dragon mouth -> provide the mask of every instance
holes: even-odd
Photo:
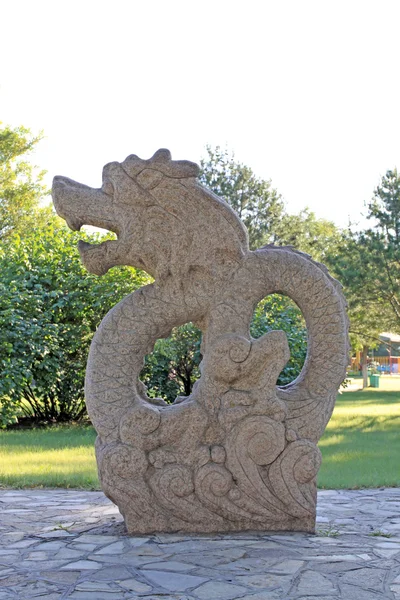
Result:
[[[79,239],[78,245],[78,249],[82,262],[87,270],[92,273],[98,275],[104,275],[110,268],[119,264],[119,244],[118,240],[108,240],[95,244],[90,243]]]
[[[79,231],[83,225],[88,225],[105,229],[112,231],[118,234],[118,227],[114,219],[110,219],[110,214],[113,215],[113,201],[112,197],[101,189],[92,188],[74,181],[68,178],[60,176],[56,176],[53,181],[52,192],[53,201],[57,214],[66,221],[70,229],[74,231]]]
[[[113,198],[102,190],[89,187],[64,177],[55,176],[52,191],[54,205],[59,216],[65,220],[69,228],[74,231],[79,231],[83,225],[87,225],[108,230],[119,235],[120,229],[114,217]],[[103,275],[112,267],[120,263],[119,240],[108,240],[98,243],[90,243],[81,239],[78,244],[78,248],[83,264],[89,272],[99,275]]]

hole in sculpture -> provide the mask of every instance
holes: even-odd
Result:
[[[200,351],[201,339],[201,332],[192,322],[174,328],[168,338],[158,340],[152,353],[146,356],[144,366],[141,372],[140,378],[147,388],[148,397],[160,397],[171,404],[177,396],[189,396],[194,384],[200,377],[199,365],[202,358]],[[272,330],[284,330],[287,336],[291,356],[289,361],[278,378],[278,385],[286,385],[295,379],[302,369],[307,351],[307,332],[305,322],[300,310],[294,302],[286,296],[278,294],[273,294],[260,301],[255,309],[250,328],[251,337],[257,338]]]
[[[147,388],[147,396],[152,397],[160,397],[169,402],[173,402],[177,396],[190,396],[195,381],[200,378],[199,365],[201,361],[200,347],[201,343],[201,331],[192,323],[190,322],[179,327],[174,328],[168,338],[157,340],[153,352],[146,356],[144,367],[141,372],[140,378]]]
[[[109,230],[89,225],[83,225],[80,230],[80,231],[85,233],[93,237],[98,241],[109,240],[117,240],[117,235]]]
[[[283,330],[287,336],[290,352],[290,359],[279,376],[277,384],[281,386],[292,382],[299,374],[304,364],[307,351],[307,331],[305,321],[301,312],[297,305],[288,297],[280,294],[272,294],[261,300],[257,305],[254,311],[250,329],[251,336],[256,339],[269,331],[274,330]]]

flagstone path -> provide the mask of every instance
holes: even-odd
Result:
[[[170,535],[156,535],[145,537],[130,537],[125,534],[122,519],[115,506],[99,492],[68,490],[0,490],[0,600],[35,599],[58,600],[126,600],[130,599],[197,600],[331,600],[337,598],[344,600],[400,600],[400,488],[392,489],[349,491],[320,491],[318,495],[317,535],[295,534]]]

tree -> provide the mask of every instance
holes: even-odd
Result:
[[[174,328],[169,338],[157,340],[153,353],[146,357],[145,366],[141,374],[141,379],[149,389],[149,397],[161,397],[169,402],[173,402],[178,395],[189,396],[195,382],[200,376],[199,366],[201,359],[200,347],[201,343],[201,331],[190,322],[182,326]]]
[[[299,309],[289,298],[278,294],[273,294],[259,302],[255,310],[250,328],[250,332],[253,337],[257,338],[269,331],[276,330],[284,330],[287,336],[290,349],[290,359],[279,376],[277,383],[279,385],[286,385],[295,379],[301,371],[305,360],[307,348],[307,331],[305,322]]]
[[[344,292],[347,303],[347,310],[351,326],[350,336],[352,349],[356,352],[361,352],[360,363],[359,365],[363,374],[363,387],[367,387],[368,383],[367,370],[367,362],[368,348],[372,340],[371,325],[375,326],[376,320],[370,315],[371,309],[375,313],[371,306],[360,300],[358,292],[358,284],[355,285],[359,270],[357,263],[361,257],[359,250],[349,232],[349,236],[344,238],[337,254],[328,256],[329,266],[344,287]]]
[[[39,209],[39,201],[48,193],[43,183],[44,171],[39,171],[26,160],[29,155],[42,138],[42,134],[35,136],[27,129],[23,127],[13,128],[1,126],[0,122],[0,240],[3,240],[13,232],[21,232],[32,226],[37,225],[38,213],[40,218],[48,218],[48,211]]]
[[[369,211],[367,218],[373,221],[373,226],[360,234],[359,243],[361,250],[364,254],[364,269],[362,274],[374,275],[367,277],[364,286],[364,293],[378,293],[387,307],[386,315],[389,319],[389,323],[395,327],[400,327],[400,176],[396,169],[388,171],[375,191],[372,201],[368,205]]]
[[[337,254],[328,256],[328,262],[334,272],[343,285],[349,308],[351,342],[356,349],[362,349],[362,358],[361,362],[364,386],[367,386],[367,356],[368,348],[378,345],[379,341],[378,336],[383,331],[388,331],[400,328],[400,177],[396,169],[387,172],[374,192],[372,200],[368,204],[367,218],[373,223],[371,227],[359,232],[349,231],[343,235],[342,240],[337,249]]]
[[[235,161],[234,154],[230,155],[227,150],[223,150],[218,146],[214,148],[206,146],[207,158],[200,160],[201,168],[200,181],[217,195],[229,203],[247,227],[249,235],[250,248],[255,249],[275,241],[275,233],[276,227],[283,214],[284,206],[281,196],[272,186],[271,182],[258,178],[248,166]]]
[[[295,248],[308,254],[315,260],[321,262],[325,262],[329,255],[336,254],[337,246],[341,243],[342,237],[342,231],[332,222],[325,219],[319,219],[307,207],[298,214],[284,214],[280,220],[276,225],[276,242],[280,245],[291,245]]]
[[[32,230],[23,237],[14,234],[6,246],[0,247],[0,417],[4,425],[22,415],[45,421],[78,419],[85,414],[84,395],[84,375],[90,341],[96,328],[107,311],[123,297],[149,281],[150,277],[129,267],[114,268],[101,278],[87,273],[78,257],[77,244],[83,233],[73,233],[56,217],[52,217],[46,227]],[[99,241],[99,235],[85,236],[90,241]]]
[[[368,280],[372,275],[365,270],[365,257],[360,245],[358,236],[350,230],[344,234],[335,254],[328,254],[327,263],[333,273],[343,285],[348,308],[348,314],[350,321],[350,339],[353,350],[360,353],[360,365],[363,376],[363,387],[367,387],[368,383],[367,367],[368,357],[368,349],[377,345],[379,333],[385,329],[384,325],[386,309],[385,303],[380,295],[365,293],[366,289],[369,285]]]

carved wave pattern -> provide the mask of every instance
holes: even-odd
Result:
[[[228,529],[240,522],[255,527],[274,528],[279,521],[313,518],[316,503],[315,480],[321,461],[320,453],[316,445],[307,440],[289,441],[294,432],[287,432],[284,425],[267,417],[251,416],[237,423],[228,436],[225,445],[213,446],[211,450],[211,460],[196,470],[180,464],[167,465],[155,472],[151,479],[151,488],[164,510],[173,511],[174,515],[187,522],[207,523],[211,515],[214,522],[217,516],[220,527]]]

